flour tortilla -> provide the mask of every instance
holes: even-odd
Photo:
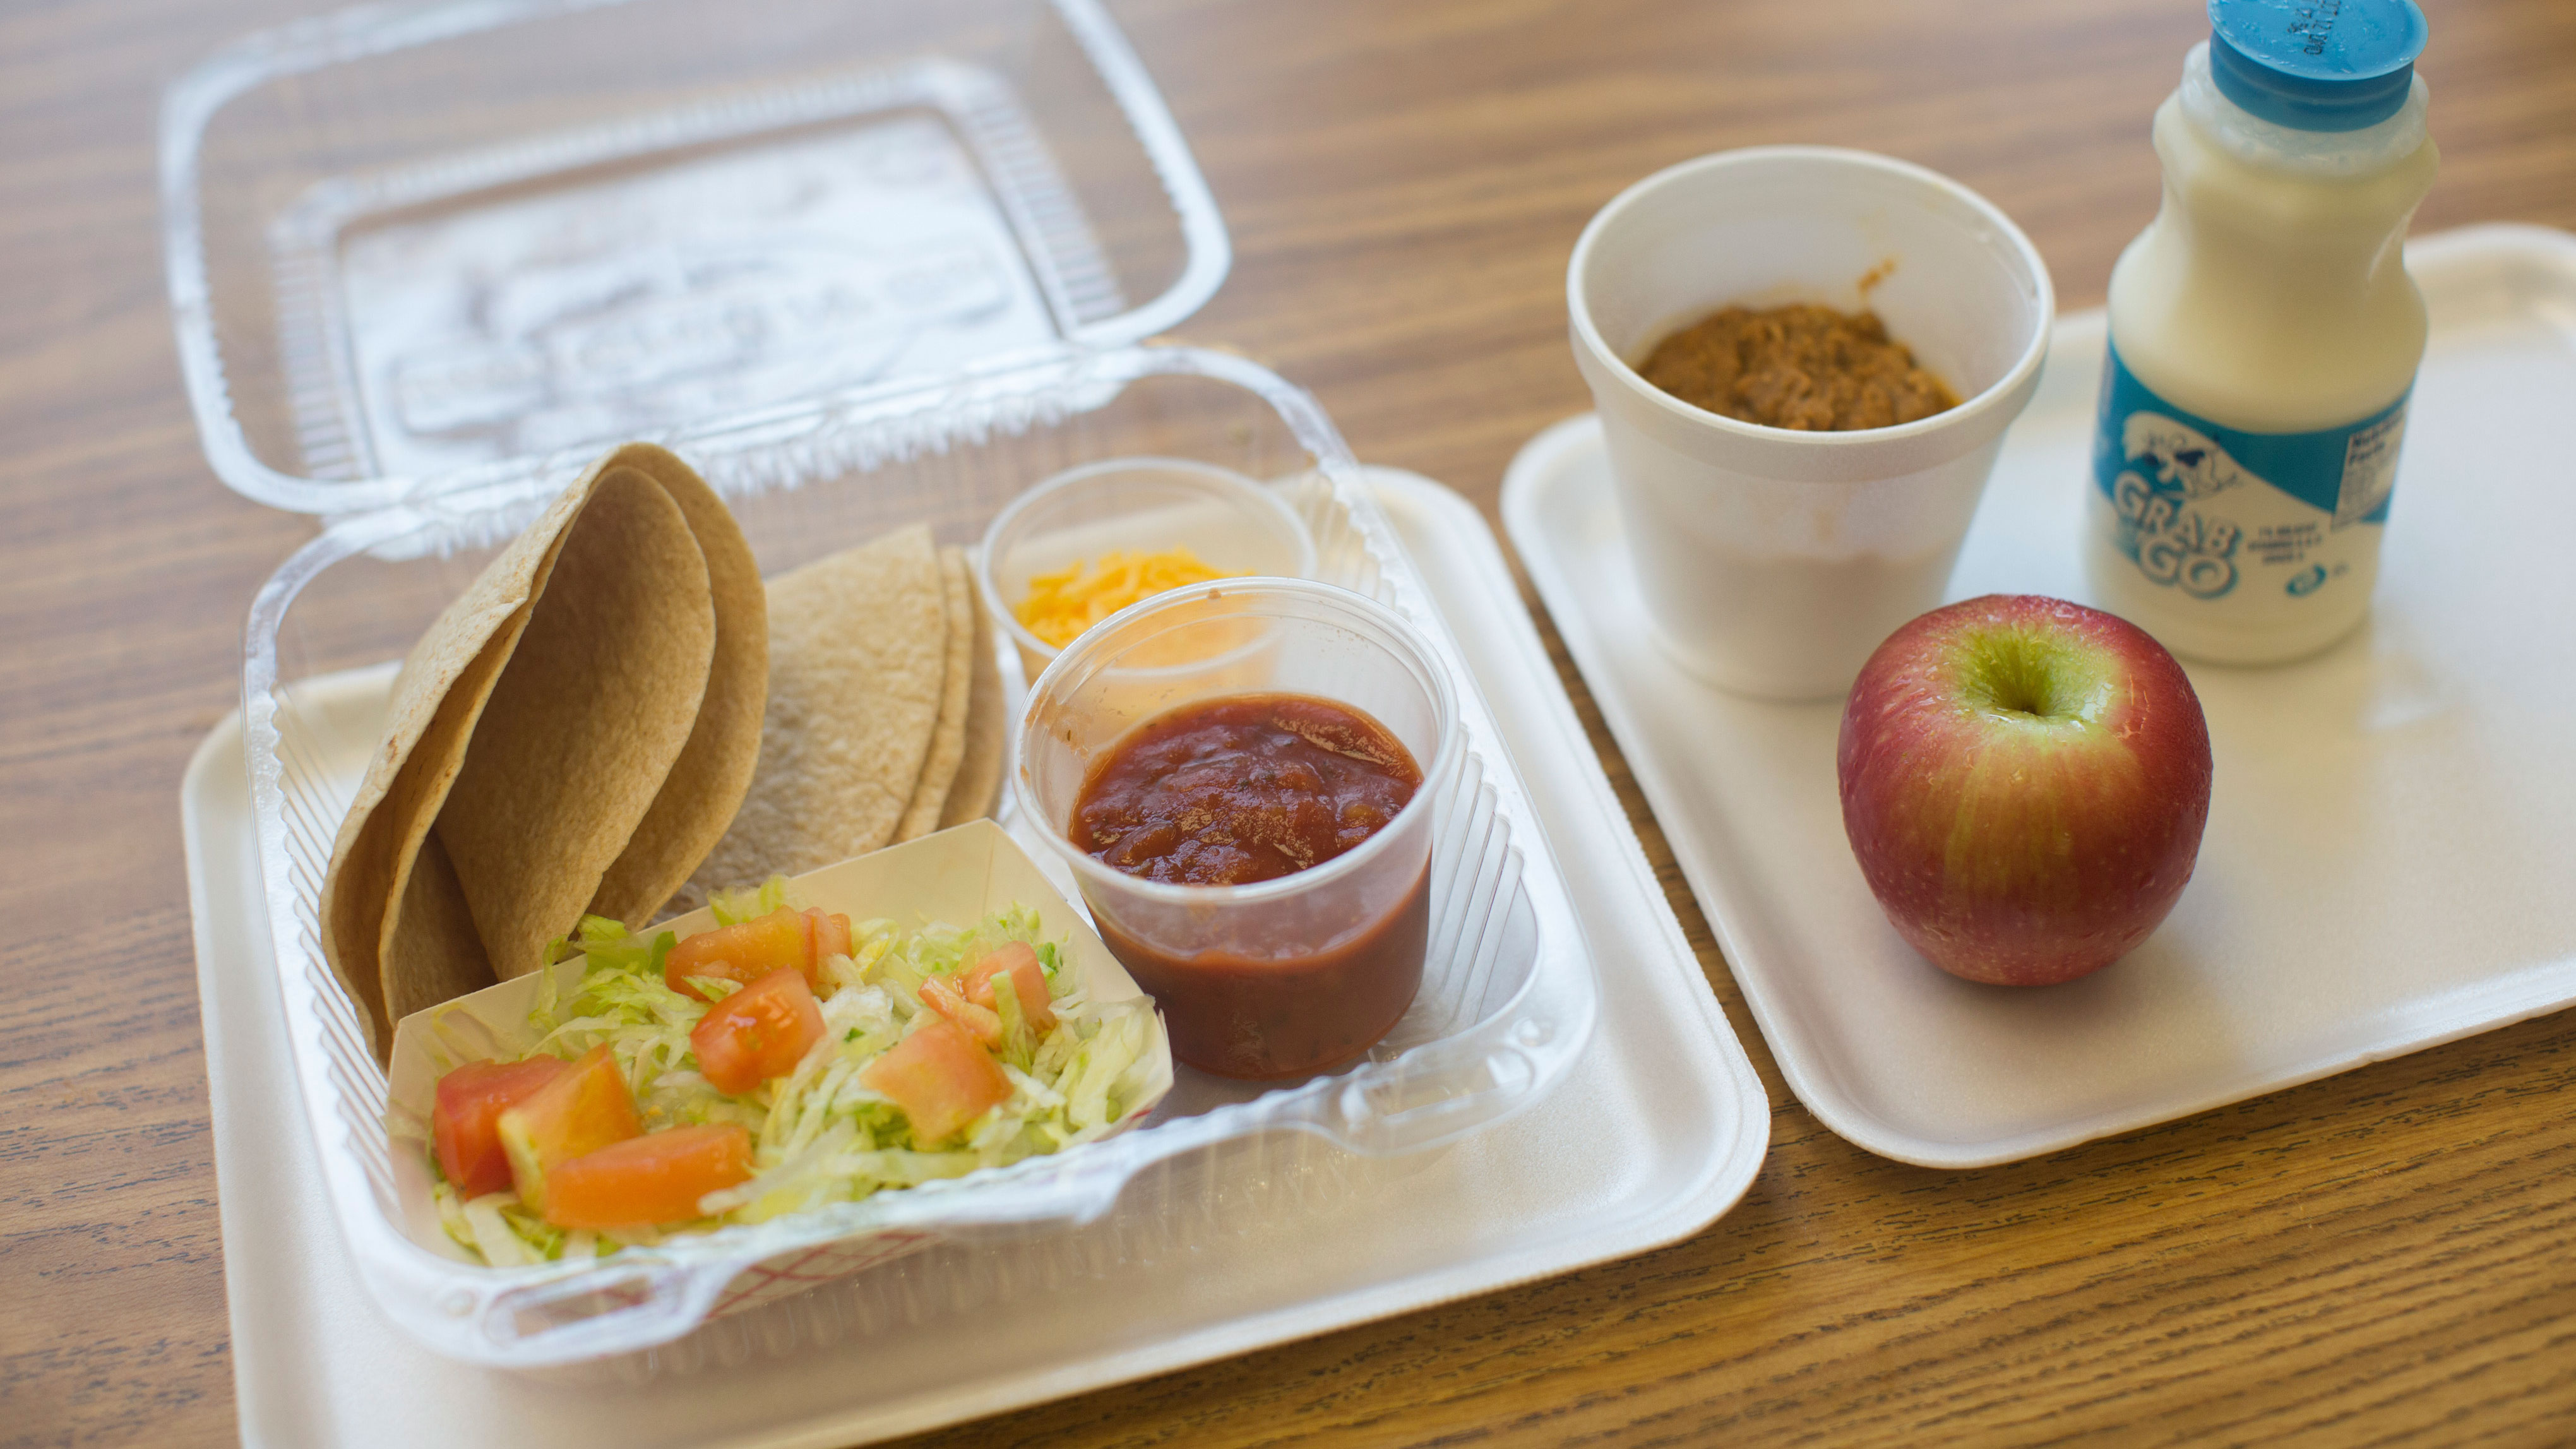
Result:
[[[941,830],[991,814],[1003,779],[1007,744],[1007,723],[1002,680],[995,652],[996,642],[991,616],[985,611],[979,589],[968,589],[968,603],[971,614],[969,684],[964,745],[958,769],[937,825]]]
[[[894,842],[911,840],[936,830],[961,762],[966,744],[975,612],[972,600],[974,589],[963,550],[952,546],[938,550],[943,590],[944,657],[941,696],[930,745],[910,803],[895,832]]]
[[[757,769],[768,672],[766,595],[752,551],[726,506],[687,464],[660,447],[634,443],[609,454],[598,469],[631,468],[655,480],[683,512],[707,571],[716,635],[702,701],[686,745],[623,852],[605,873],[588,908],[594,913],[633,923],[645,921],[681,887],[727,829]]]
[[[382,984],[388,1012],[397,1023],[405,1016],[488,987],[498,979],[486,954],[461,885],[439,837],[433,830],[422,839],[411,860],[400,899],[386,919],[400,928],[387,931],[382,943]]]
[[[487,704],[436,825],[494,974],[506,980],[540,968],[548,942],[571,932],[638,831],[693,732],[707,689],[717,632],[709,573],[682,508],[652,478],[632,468],[602,470]]]
[[[475,914],[475,894],[487,916],[550,915],[573,894],[628,920],[649,916],[729,821],[755,763],[766,674],[765,601],[748,547],[725,507],[682,461],[660,449],[638,444],[612,452],[550,504],[417,642],[396,680],[386,733],[337,839],[321,897],[324,954],[358,1007],[362,1027],[380,1059],[390,1045],[392,1020],[533,965],[523,932],[512,931],[491,951]],[[645,713],[686,712],[676,743],[667,717],[643,731],[658,743],[622,757],[591,742],[591,757],[610,756],[594,791],[635,814],[607,867],[595,870],[596,841],[582,840],[563,859],[549,858],[549,843],[582,834],[583,814],[538,822],[501,865],[470,858],[461,874],[448,838],[489,835],[489,795],[511,794],[531,755],[527,737],[558,738],[583,701],[635,686],[632,669],[612,665],[603,687],[591,666],[676,649],[680,662],[646,660],[675,693]],[[683,597],[678,611],[696,622],[675,631],[655,619],[663,603],[626,618],[617,601],[659,569]],[[583,552],[617,560],[555,589],[556,573],[575,534],[606,531]],[[534,620],[544,646],[525,663],[506,720],[489,713]],[[474,802],[448,810],[457,784],[477,755],[487,756]],[[617,498],[595,515],[590,509],[604,489]],[[577,922],[578,907],[536,946]],[[703,636],[709,658],[689,663]]]
[[[585,485],[564,493],[488,567],[415,644],[395,679],[386,730],[336,839],[318,906],[325,957],[359,1009],[360,1025],[380,1060],[390,1048],[392,1027],[383,989],[381,944],[391,908],[405,888],[412,857],[461,765],[473,727],[528,617],[528,605],[555,562],[566,526],[589,496]]]
[[[758,766],[734,823],[698,869],[681,900],[700,903],[714,890],[755,884],[775,873],[794,875],[883,847],[893,839],[923,775],[945,685],[947,645],[943,572],[927,526],[913,526],[782,575],[769,584],[769,679]]]

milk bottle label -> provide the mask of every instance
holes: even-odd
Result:
[[[2115,533],[2111,541],[2149,583],[2172,590],[2177,602],[2305,599],[2368,586],[2390,503],[2409,394],[2355,424],[2307,433],[2256,433],[2227,428],[2170,404],[2134,378],[2113,346],[2109,351],[2094,447],[2094,480],[2111,507],[2093,515]]]

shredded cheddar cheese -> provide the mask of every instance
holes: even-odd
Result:
[[[1029,596],[1013,609],[1018,621],[1048,645],[1061,649],[1099,621],[1134,603],[1184,585],[1237,575],[1210,568],[1184,546],[1144,555],[1114,550],[1059,572],[1032,576]]]

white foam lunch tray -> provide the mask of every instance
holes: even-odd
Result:
[[[610,441],[656,441],[689,458],[728,501],[765,575],[905,524],[963,544],[1026,487],[1069,468],[1114,458],[1189,457],[1275,481],[1316,542],[1315,579],[1370,594],[1423,628],[1453,674],[1465,666],[1336,432],[1309,396],[1243,359],[1188,348],[1124,346],[1194,311],[1226,270],[1223,224],[1153,84],[1096,0],[980,0],[852,7],[828,1],[390,0],[251,34],[212,53],[164,95],[163,212],[174,329],[210,465],[244,496],[325,520],[254,596],[244,642],[245,753],[286,1044],[335,1222],[376,1302],[418,1340],[457,1359],[533,1371],[644,1356],[648,1371],[688,1369],[690,1328],[807,1273],[811,1250],[896,1226],[994,1251],[970,1263],[1046,1277],[1078,1264],[1060,1231],[1121,1216],[1153,1237],[1080,1240],[1103,1261],[1142,1263],[1187,1245],[1176,1224],[1241,1217],[1235,1182],[1306,1197],[1347,1195],[1344,1156],[1403,1157],[1473,1134],[1546,1097],[1578,1057],[1598,1015],[1593,963],[1553,854],[1478,690],[1461,689],[1462,772],[1434,798],[1433,949],[1414,1006],[1362,1064],[1274,1091],[1185,1073],[1148,1124],[1071,1156],[587,1259],[492,1268],[407,1225],[377,1062],[319,947],[318,900],[335,833],[378,735],[390,665],[505,541]],[[876,1310],[840,1297],[757,1328],[774,1352],[835,1337]],[[886,1310],[909,1331],[928,1309],[910,1302]]]
[[[1841,827],[1834,760],[1840,705],[1749,702],[1690,679],[1651,644],[1623,549],[1598,423],[1580,417],[1541,433],[1513,462],[1502,493],[1507,528],[1661,824],[1792,1090],[1830,1128],[1873,1153],[1953,1169],[2014,1160],[2183,1116],[2507,1024],[2576,1003],[2576,554],[2565,423],[2576,414],[2576,236],[2537,227],[2489,225],[2417,240],[2407,251],[2434,328],[2414,398],[2374,610],[2362,631],[2315,659],[2270,669],[2189,666],[2210,725],[2217,777],[2195,877],[2159,932],[2122,962],[2075,983],[2036,990],[1975,986],[1932,969],[1885,922],[1854,863]],[[2042,388],[2008,439],[1951,581],[1949,598],[2018,591],[2086,599],[2076,540],[2107,324],[2098,310],[2060,320]]]
[[[1598,1027],[1564,1083],[1526,1112],[1443,1150],[1382,1159],[1345,1158],[1327,1181],[1266,1172],[1259,1139],[1196,1167],[1212,1177],[1199,1191],[1146,1193],[1144,1201],[1202,1203],[1182,1220],[1121,1209],[1052,1240],[940,1247],[779,1305],[711,1323],[664,1350],[540,1375],[481,1368],[433,1355],[399,1331],[368,1298],[339,1239],[288,1058],[237,717],[207,736],[181,792],[219,1179],[237,1392],[245,1442],[263,1445],[545,1442],[565,1446],[845,1444],[911,1432],[1157,1373],[1641,1252],[1699,1231],[1742,1196],[1767,1148],[1767,1100],[1696,963],[1559,685],[1489,532],[1465,501],[1423,479],[1371,470],[1376,493],[1490,703],[1552,845],[1601,970]]]

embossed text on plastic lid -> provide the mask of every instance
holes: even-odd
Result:
[[[2337,132],[2365,129],[2398,112],[2409,94],[2413,64],[2427,41],[2427,22],[2413,0],[2210,0],[2212,72],[2221,92],[2239,107],[2268,122],[2303,130]]]
[[[1231,261],[1221,215],[1152,80],[1098,0],[967,0],[853,7],[836,0],[578,0],[389,0],[264,30],[223,46],[169,86],[161,114],[161,228],[182,372],[211,466],[224,483],[262,504],[341,518],[399,507],[433,518],[550,496],[611,442],[643,439],[691,454],[713,435],[768,437],[756,488],[792,487],[842,468],[873,419],[1065,355],[1123,347],[1176,325],[1215,292]]]

